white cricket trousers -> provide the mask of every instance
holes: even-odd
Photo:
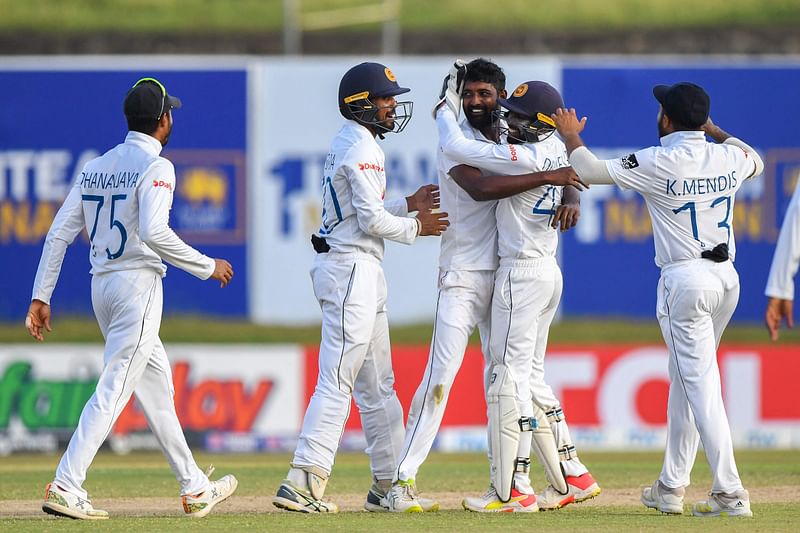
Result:
[[[663,268],[658,287],[657,313],[661,329],[669,351],[669,366],[670,384],[668,406],[667,442],[663,467],[659,480],[668,488],[688,487],[699,442],[702,442],[713,478],[712,491],[729,493],[743,488],[735,463],[730,429],[722,398],[720,377],[716,354],[721,337],[738,303],[739,291],[738,275],[731,261],[716,263],[702,258],[672,264]]]
[[[105,340],[104,365],[94,393],[85,405],[74,433],[56,471],[55,482],[62,488],[85,499],[88,495],[82,487],[89,467],[100,447],[111,431],[114,423],[134,392],[143,410],[149,426],[160,445],[181,487],[181,495],[200,493],[208,487],[208,479],[195,462],[186,441],[176,414],[173,397],[174,391],[171,370],[163,345],[158,337],[162,312],[163,297],[161,276],[152,269],[140,269],[94,275],[92,279],[92,303],[97,320]]]
[[[532,400],[546,411],[560,404],[549,385],[544,381],[544,361],[550,327],[559,304],[563,288],[562,274],[554,257],[502,262],[495,275],[495,283],[492,306],[490,348],[492,364],[506,364],[517,387],[517,401],[521,416],[533,416]]]
[[[490,351],[493,364],[505,364],[516,386],[517,406],[521,417],[533,416],[533,402],[546,413],[555,409],[560,409],[560,402],[545,379],[545,358],[550,327],[555,316],[563,290],[563,276],[554,256],[534,259],[516,260],[503,259],[495,275],[491,322]],[[576,456],[566,421],[561,415],[559,421],[550,421],[557,449],[563,454],[561,465],[567,475],[578,476],[588,471]],[[521,432],[518,457],[530,457],[532,432]],[[517,473],[514,478],[526,485],[530,484],[527,474]]]
[[[436,307],[433,333],[427,365],[421,382],[415,394],[410,408],[403,445],[394,480],[407,480],[416,478],[418,470],[427,457],[440,427],[452,384],[461,365],[470,336],[477,326],[485,347],[489,337],[490,308],[494,279],[494,271],[439,271],[439,289]],[[487,359],[488,349],[484,347],[484,358]]]
[[[319,355],[319,371],[317,384],[306,411],[292,464],[297,467],[316,466],[330,474],[353,397],[360,414],[374,479],[391,480],[403,438],[403,410],[395,393],[386,309],[387,290],[383,270],[379,261],[369,254],[331,252],[318,255],[311,273],[314,291],[322,311],[322,331]]]

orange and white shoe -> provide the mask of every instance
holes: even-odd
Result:
[[[601,493],[601,489],[588,471],[580,476],[566,476],[568,490],[566,494],[559,493],[553,486],[549,486],[538,496],[538,505],[541,510],[553,510],[561,508],[572,503],[579,503],[595,497]]]
[[[54,482],[46,486],[42,509],[45,513],[75,519],[87,519],[91,520],[108,519],[109,516],[107,512],[103,510],[95,509],[88,498],[84,499],[63,489]]]
[[[528,494],[520,492],[516,488],[512,488],[510,501],[506,502],[500,500],[494,487],[491,484],[486,493],[479,497],[467,497],[461,502],[464,509],[469,511],[487,513],[510,512],[518,512],[529,513],[538,511],[537,498],[535,494]]]

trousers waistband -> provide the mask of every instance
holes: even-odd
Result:
[[[545,257],[525,259],[511,258],[500,258],[500,267],[515,268],[539,268],[558,265],[554,256],[547,256]]]

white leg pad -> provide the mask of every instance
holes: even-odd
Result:
[[[494,486],[500,500],[506,502],[510,500],[520,435],[520,416],[516,400],[516,387],[506,366],[501,364],[492,366],[487,394],[490,442],[492,451]]]
[[[329,476],[327,472],[320,468],[315,466],[299,466],[292,464],[287,478],[297,487],[303,489],[308,490],[315,499],[321,500],[324,494],[327,484]]]
[[[559,493],[564,494],[568,493],[568,487],[561,466],[559,454],[550,422],[542,409],[535,403],[533,402],[534,416],[538,423],[533,432],[532,446],[539,462],[543,467],[546,479]]]

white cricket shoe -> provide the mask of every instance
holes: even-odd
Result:
[[[731,517],[753,517],[750,505],[748,490],[742,489],[731,494],[721,493],[709,493],[709,499],[695,503],[692,510],[693,516],[706,517],[728,516]]]
[[[461,502],[464,509],[469,511],[486,513],[509,512],[522,512],[527,513],[534,512],[538,512],[537,498],[535,494],[528,494],[518,491],[516,487],[512,488],[510,501],[506,502],[501,502],[493,485],[490,485],[489,489],[481,497],[467,497]]]
[[[597,496],[601,493],[601,489],[589,472],[587,472],[579,476],[566,476],[565,479],[567,484],[568,490],[566,494],[560,493],[550,484],[541,494],[537,495],[537,502],[540,510],[553,510],[561,508],[572,503],[578,503],[586,501]]]
[[[393,484],[391,488],[381,500],[381,505],[387,508],[388,512],[403,513],[418,513],[423,512],[423,508],[418,501],[414,493],[414,484],[413,480],[400,480]]]
[[[209,514],[216,505],[224,501],[234,493],[238,486],[238,480],[232,475],[226,475],[215,481],[211,481],[209,487],[203,492],[193,495],[186,495],[182,496],[182,503],[186,516],[194,518],[201,518]]]
[[[309,491],[297,487],[286,478],[279,488],[276,495],[272,499],[272,503],[277,507],[289,511],[308,513],[338,513],[338,506],[334,503],[314,498]]]
[[[368,493],[364,507],[367,511],[374,512],[390,512],[389,504],[386,498],[386,492],[379,487],[377,483],[374,483]],[[412,480],[410,489],[413,496],[424,512],[434,512],[439,510],[439,503],[432,499],[419,497],[416,493],[416,487]]]
[[[104,510],[94,509],[90,501],[73,494],[64,490],[54,482],[47,484],[41,509],[46,513],[76,519],[101,520],[109,518],[108,512]]]
[[[654,509],[666,514],[682,514],[685,491],[684,487],[672,489],[665,486],[658,480],[650,487],[644,488],[641,493],[640,500],[646,507]]]

